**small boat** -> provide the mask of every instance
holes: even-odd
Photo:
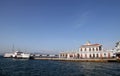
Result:
[[[30,58],[30,54],[18,51],[16,51],[12,53],[5,53],[4,56],[6,58],[12,58],[25,59],[29,59]]]

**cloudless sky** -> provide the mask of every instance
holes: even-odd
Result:
[[[114,48],[116,42],[120,40],[120,0],[0,0],[0,52],[2,53],[6,52],[11,51],[13,44],[14,44],[16,50],[24,50],[28,52],[33,52],[54,53],[59,53],[59,52],[73,49],[77,49],[88,40],[92,43],[98,43],[102,44],[104,48],[110,49]]]

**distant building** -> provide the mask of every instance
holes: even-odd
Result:
[[[60,58],[73,58],[77,59],[90,58],[112,58],[113,56],[113,51],[112,50],[106,51],[108,50],[103,50],[102,45],[100,44],[92,44],[88,41],[87,43],[81,46],[80,47],[78,51],[79,52],[75,52],[63,53],[65,52],[61,53],[60,54]]]
[[[117,42],[114,50],[116,51],[116,56],[120,58],[120,41],[118,42]]]

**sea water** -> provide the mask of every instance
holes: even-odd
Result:
[[[109,63],[97,62],[73,62],[59,61],[43,60],[34,60],[20,59],[4,58],[0,58],[0,76],[120,76],[120,63],[114,62]]]

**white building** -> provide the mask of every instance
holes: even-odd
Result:
[[[108,51],[106,50],[107,51],[103,50],[103,49],[101,44],[92,44],[89,42],[87,42],[87,43],[81,46],[80,47],[78,51],[79,52],[74,52],[64,53],[60,53],[60,58],[71,58],[80,59],[87,58],[85,59],[90,58],[92,59],[93,58],[112,58],[113,56],[113,51],[111,50]]]
[[[120,41],[118,42],[117,42],[114,50],[116,51],[116,56],[120,58]]]

